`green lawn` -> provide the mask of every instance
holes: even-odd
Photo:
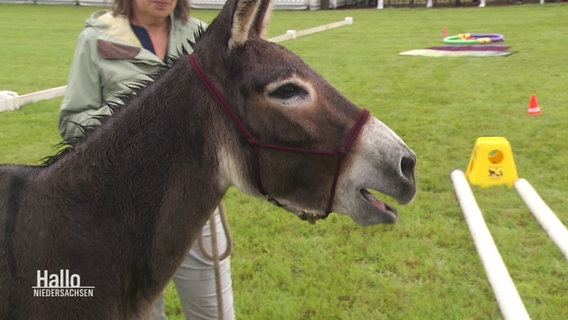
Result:
[[[231,189],[224,199],[236,244],[231,259],[236,312],[239,319],[503,319],[454,194],[449,175],[454,168],[465,170],[476,138],[483,136],[504,136],[510,141],[519,175],[529,181],[564,223],[568,226],[568,88],[568,3],[477,8],[354,10],[273,12],[268,36],[280,35],[290,29],[301,29],[353,17],[355,24],[282,43],[298,54],[354,102],[370,110],[403,137],[419,156],[416,171],[418,186],[417,198],[408,206],[399,206],[400,220],[397,224],[359,227],[346,217],[335,215],[312,226],[275,207]],[[474,192],[498,247],[532,319],[562,320],[568,316],[568,262],[542,229],[513,189],[504,187],[474,188]],[[22,94],[65,84],[76,38],[86,16],[96,8],[22,5],[0,5],[0,90],[13,90]],[[0,113],[0,163],[37,163],[41,158],[54,152],[53,145],[60,141],[55,128],[60,98],[24,106],[20,111]],[[450,35],[464,32],[505,34],[506,43],[519,53],[507,57],[463,58],[397,57],[400,51],[440,45],[444,26]],[[527,110],[530,94],[537,94],[542,116],[527,116]],[[169,314],[180,314],[173,288],[169,286],[167,296]],[[209,22],[217,12],[193,10],[193,15]]]

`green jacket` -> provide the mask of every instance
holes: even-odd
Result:
[[[80,33],[72,62],[65,95],[61,106],[59,122],[59,132],[66,139],[82,135],[79,125],[86,126],[98,123],[97,116],[110,114],[110,109],[104,102],[118,102],[116,94],[130,93],[128,86],[137,82],[150,79],[147,75],[159,72],[165,63],[151,52],[143,48],[130,26],[130,22],[126,17],[118,16],[114,17],[110,11],[97,11],[86,22],[85,29]],[[172,14],[171,18],[173,22],[171,27],[168,52],[169,56],[175,56],[184,49],[188,52],[193,51],[187,41],[195,41],[194,36],[200,25],[205,28],[206,24],[199,20],[191,18],[184,24],[181,20],[175,19]]]

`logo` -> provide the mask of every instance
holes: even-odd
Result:
[[[81,277],[77,274],[71,274],[68,269],[62,269],[57,273],[49,273],[48,270],[37,270],[36,286],[32,286],[34,297],[93,297],[95,286],[87,286],[81,285]]]

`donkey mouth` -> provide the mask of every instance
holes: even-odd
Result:
[[[396,222],[398,215],[397,209],[379,200],[375,197],[366,189],[360,189],[360,193],[364,199],[376,209],[377,209],[378,213],[381,217],[382,223],[392,223]]]

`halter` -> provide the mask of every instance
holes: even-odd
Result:
[[[277,205],[282,206],[278,201],[267,193],[262,183],[260,167],[259,153],[260,149],[267,149],[312,154],[326,156],[337,157],[336,168],[325,212],[324,218],[328,216],[332,211],[332,205],[336,190],[337,183],[344,157],[349,151],[360,132],[368,117],[369,111],[365,109],[362,110],[357,120],[342,145],[337,150],[322,150],[271,144],[264,143],[258,140],[247,128],[224,97],[207,76],[200,64],[195,54],[190,54],[189,60],[195,72],[196,72],[202,83],[215,100],[229,117],[238,130],[243,134],[252,150],[253,158],[253,166],[258,190],[271,202]]]

